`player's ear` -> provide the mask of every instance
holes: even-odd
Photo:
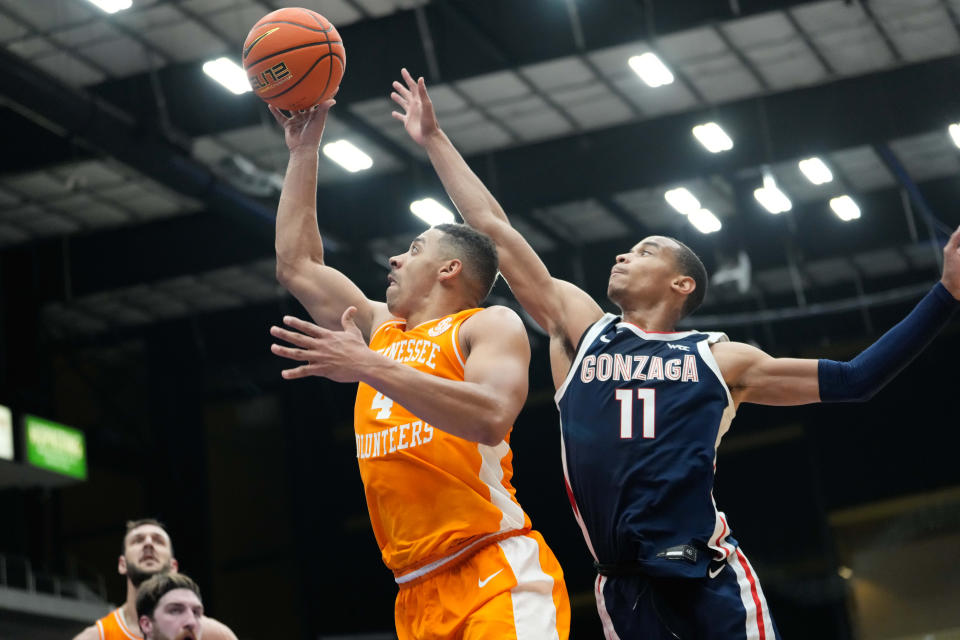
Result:
[[[461,273],[463,269],[462,260],[454,258],[446,261],[441,266],[439,274],[440,280],[447,280]]]
[[[696,287],[696,281],[692,277],[683,275],[685,276],[677,276],[671,284],[674,289],[680,293],[688,295],[694,291]]]
[[[143,615],[138,619],[138,624],[145,637],[151,635],[153,621],[147,615]]]
[[[171,573],[178,573],[179,566],[178,562],[175,558],[171,558],[170,563],[171,569]]]
[[[127,575],[127,564],[124,555],[120,555],[118,559],[118,574],[123,575]]]

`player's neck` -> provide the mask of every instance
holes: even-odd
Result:
[[[473,305],[466,301],[442,292],[438,292],[428,296],[414,309],[405,318],[408,330],[426,322],[452,314],[472,307]]]
[[[127,595],[126,600],[121,609],[121,613],[127,626],[131,629],[139,633],[139,629],[138,618],[136,614],[136,602],[137,590],[129,579],[127,579]]]
[[[647,332],[667,333],[675,331],[677,312],[661,303],[650,307],[638,306],[629,308],[621,308],[623,320],[636,326]]]

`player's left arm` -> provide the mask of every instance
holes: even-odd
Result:
[[[285,379],[319,376],[342,382],[363,381],[432,426],[467,440],[495,446],[504,439],[520,411],[527,396],[530,347],[522,321],[516,313],[505,307],[495,306],[480,311],[463,322],[459,333],[460,345],[464,354],[464,380],[450,380],[419,371],[384,356],[368,347],[352,319],[355,309],[350,307],[342,318],[344,331],[332,331],[293,317],[285,317],[284,322],[295,331],[272,326],[271,335],[299,347],[293,348],[277,344],[271,345],[274,354],[306,364],[281,372]]]
[[[951,236],[944,249],[944,266],[942,278],[905,318],[852,360],[841,362],[825,359],[773,358],[759,349],[740,343],[720,343],[713,345],[712,350],[735,401],[772,405],[793,405],[819,402],[865,401],[870,399],[916,357],[951,319],[960,306],[960,227]]]
[[[221,622],[205,615],[202,622],[202,635],[205,640],[239,640],[231,629]]]

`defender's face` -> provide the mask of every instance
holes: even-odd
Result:
[[[388,285],[386,293],[386,300],[390,313],[398,317],[405,318],[411,313],[430,291],[437,279],[439,270],[443,260],[440,249],[443,232],[431,228],[414,239],[406,253],[390,258],[391,271],[388,275]]]
[[[153,574],[170,571],[172,564],[172,545],[166,532],[160,527],[150,524],[144,524],[128,532],[124,540],[125,551],[121,564],[121,574],[125,574],[131,569],[142,574]]]
[[[173,589],[162,596],[157,605],[152,618],[145,615],[140,618],[139,622],[147,640],[201,640],[202,633],[203,606],[196,593],[189,589]]]
[[[633,306],[637,301],[654,302],[669,292],[671,283],[678,274],[674,251],[680,247],[676,242],[669,238],[658,236],[652,236],[642,240],[628,252],[617,256],[608,281],[608,298],[622,308]]]

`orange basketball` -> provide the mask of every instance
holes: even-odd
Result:
[[[252,27],[243,45],[242,62],[254,92],[263,100],[281,109],[293,111],[306,109],[334,95],[341,81],[345,67],[345,50],[339,35],[332,23],[317,13],[306,8],[281,8],[266,15]]]

